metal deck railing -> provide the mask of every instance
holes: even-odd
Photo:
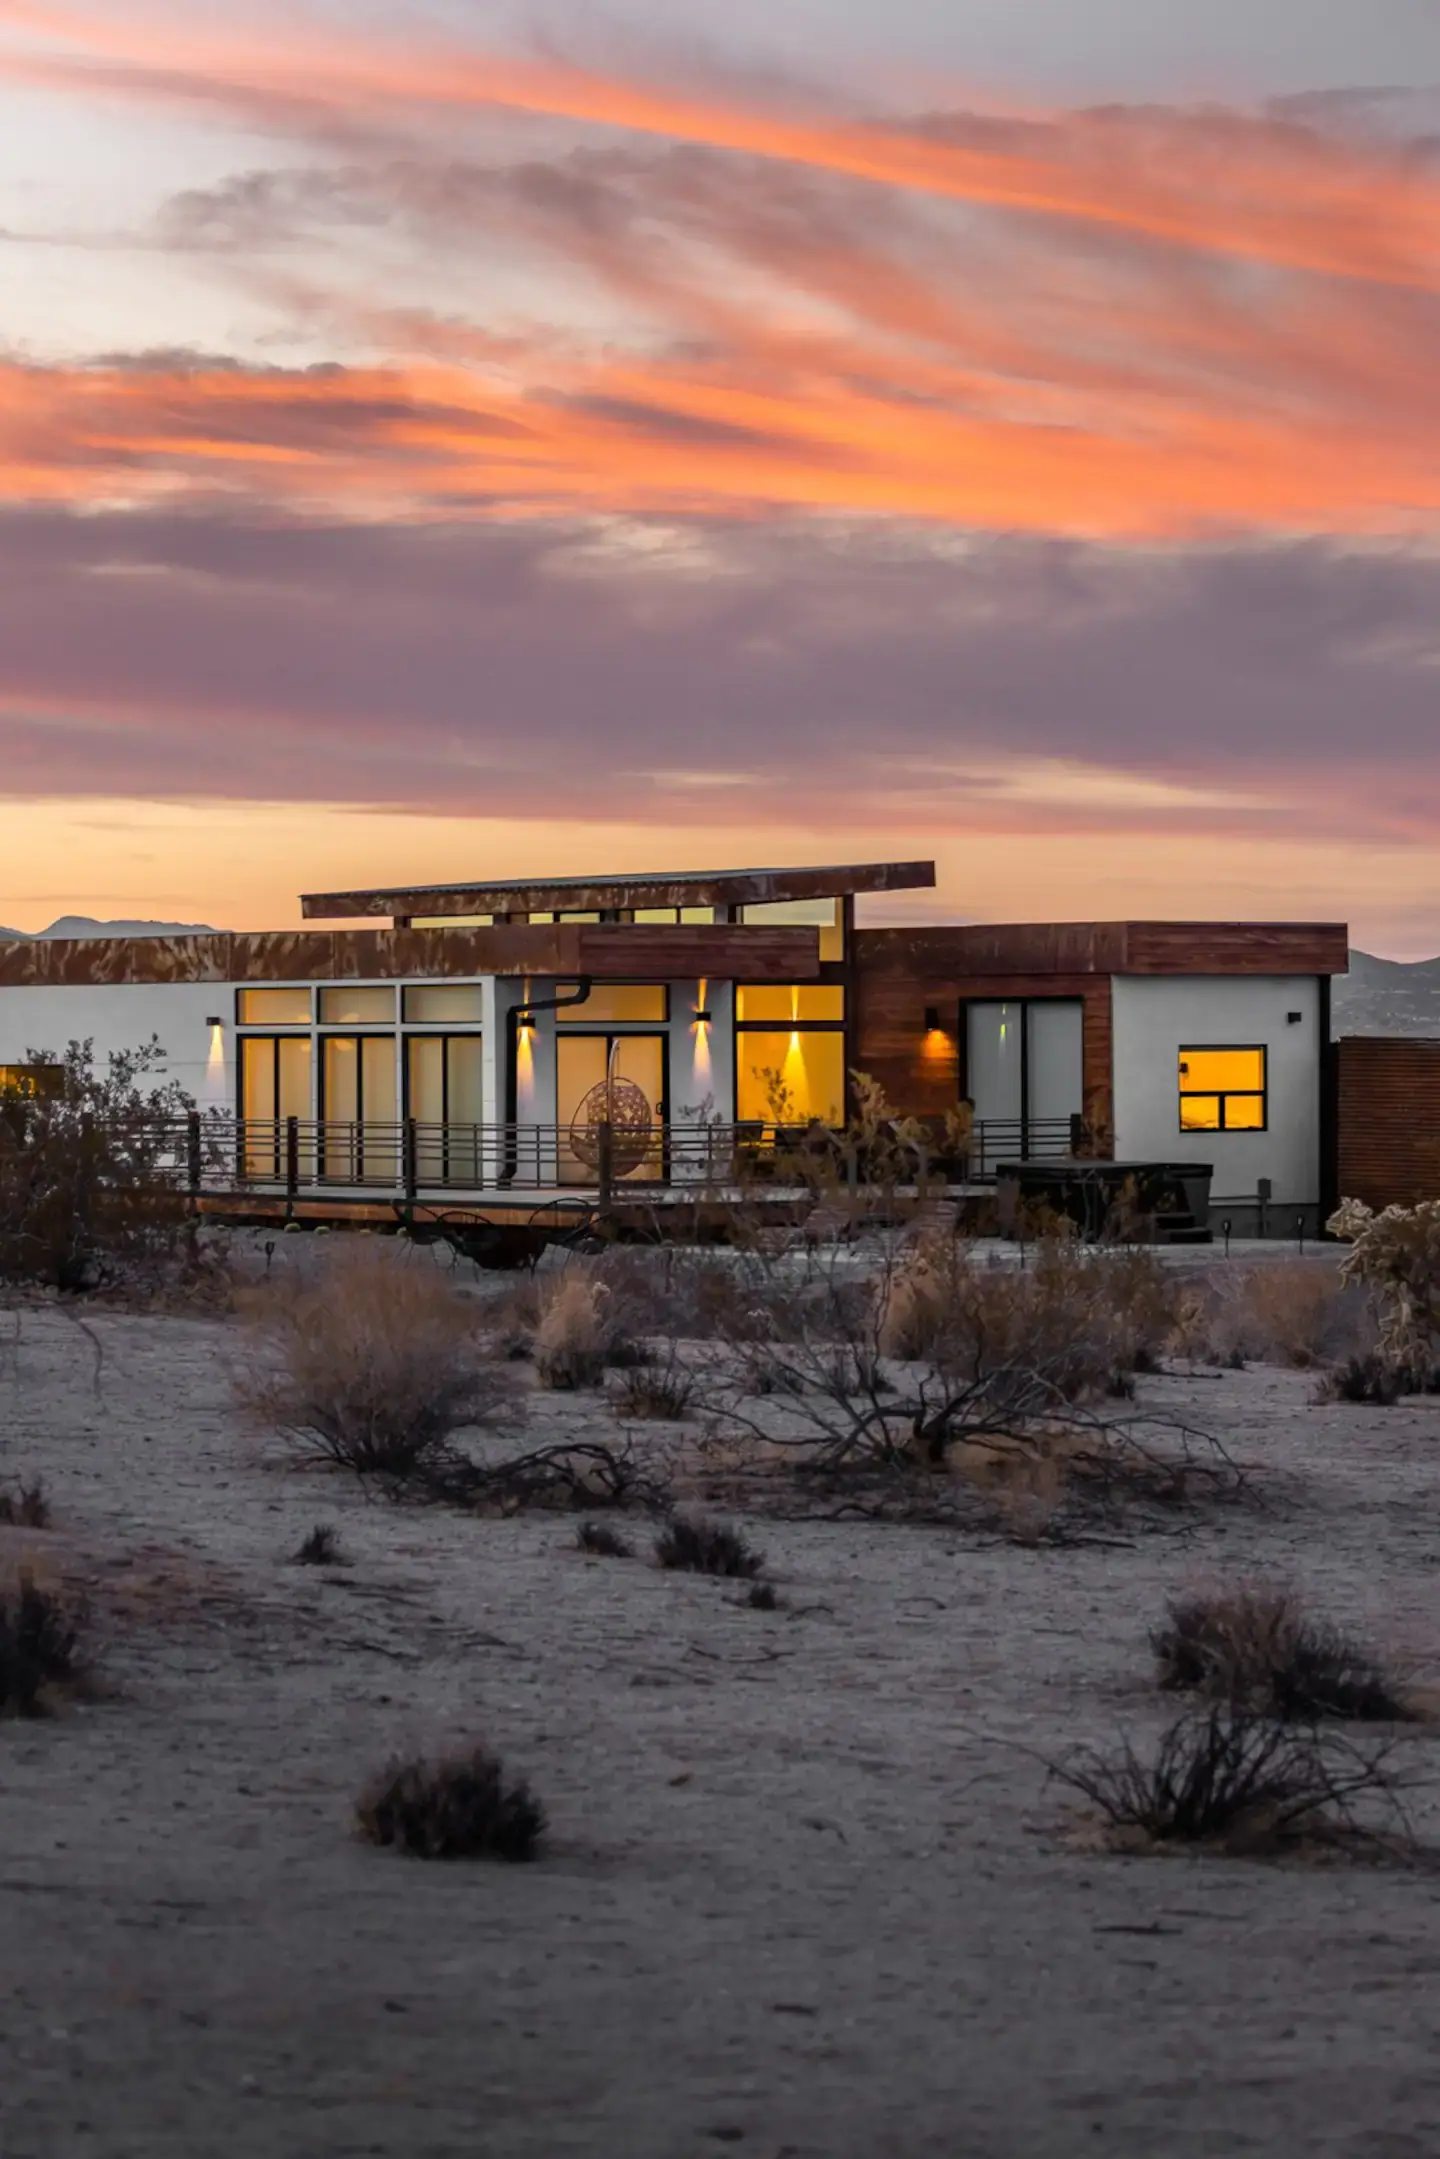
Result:
[[[1002,1160],[1060,1159],[1072,1152],[1077,1136],[1072,1120],[983,1121],[976,1124],[965,1156],[947,1155],[938,1131],[932,1145],[908,1140],[872,1146],[819,1126],[787,1127],[759,1123],[658,1125],[642,1127],[400,1121],[351,1123],[297,1118],[241,1119],[220,1112],[116,1126],[116,1143],[143,1147],[149,1167],[194,1195],[234,1193],[373,1193],[416,1198],[423,1195],[588,1192],[604,1196],[620,1189],[724,1189],[814,1183],[828,1170],[852,1188],[892,1179],[991,1183]]]

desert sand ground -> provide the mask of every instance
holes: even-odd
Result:
[[[729,2148],[763,2159],[1339,2159],[1431,2159],[1440,2148],[1440,1872],[1106,1854],[1075,1837],[1073,1803],[1045,1778],[1047,1757],[1163,1725],[1145,1640],[1169,1593],[1217,1576],[1276,1573],[1406,1663],[1440,1668],[1440,1405],[1314,1407],[1314,1376],[1272,1368],[1141,1380],[1142,1400],[1188,1411],[1256,1473],[1257,1504],[1221,1511],[1182,1537],[1147,1532],[1081,1547],[1034,1550],[934,1528],[803,1522],[750,1524],[789,1609],[753,1612],[733,1586],[653,1566],[581,1557],[563,1516],[479,1520],[376,1503],[345,1477],[295,1468],[235,1412],[226,1373],[238,1341],[232,1323],[89,1310],[86,1325],[38,1304],[0,1314],[0,1472],[44,1476],[55,1513],[50,1531],[0,1530],[0,1559],[87,1584],[104,1650],[105,1693],[43,1722],[0,1725],[0,2146],[7,2159],[561,2159],[694,2159]],[[536,1865],[426,1864],[362,1846],[349,1830],[355,1791],[391,1752],[483,1735],[534,1782],[553,1826]],[[326,1572],[288,1562],[313,1522],[335,1522],[355,1564]],[[536,1438],[597,1417],[594,1402],[549,1398],[535,1412]],[[1438,1840],[1435,1805],[1412,1802],[1419,1834]]]

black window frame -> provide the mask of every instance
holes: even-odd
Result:
[[[1269,1128],[1269,1044],[1251,1043],[1195,1043],[1178,1045],[1176,1056],[1177,1102],[1177,1130],[1185,1137],[1217,1134],[1250,1135],[1267,1132]],[[1187,1091],[1181,1083],[1183,1061],[1187,1056],[1203,1054],[1258,1054],[1261,1060],[1261,1085],[1259,1089],[1198,1087]],[[1187,1099],[1208,1099],[1214,1097],[1219,1103],[1220,1123],[1215,1126],[1186,1125],[1183,1118],[1183,1105]],[[1226,1105],[1230,1099],[1261,1102],[1262,1113],[1261,1122],[1232,1126],[1226,1122]]]

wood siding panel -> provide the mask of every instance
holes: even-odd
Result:
[[[1119,972],[1140,975],[1338,975],[1348,971],[1349,928],[1344,924],[1248,923],[1131,923],[1125,925],[1126,955]]]
[[[940,1117],[959,1100],[960,1045],[955,1033],[961,1003],[979,999],[1076,998],[1083,1004],[1082,1070],[1086,1113],[1094,1126],[1108,1133],[1112,1124],[1113,1025],[1110,976],[1093,974],[963,972],[954,966],[936,965],[937,953],[916,952],[913,933],[863,933],[856,937],[850,1044],[851,1065],[878,1079],[895,1108],[905,1114]],[[923,1014],[931,1004],[939,1008],[949,1047],[943,1056],[926,1038]],[[906,947],[889,946],[884,967],[871,964],[871,937],[906,937]]]
[[[1348,969],[1348,931],[1345,925],[1114,922],[1090,923],[967,925],[860,931],[856,937],[857,955],[866,969],[962,972],[970,976],[1114,974],[1161,975],[1333,975]]]
[[[1336,1045],[1338,1189],[1341,1198],[1356,1198],[1377,1209],[1440,1197],[1440,1039],[1346,1036]]]

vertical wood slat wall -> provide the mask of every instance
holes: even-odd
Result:
[[[1341,1198],[1356,1198],[1377,1209],[1393,1204],[1412,1205],[1418,1200],[1440,1198],[1440,1039],[1389,1037],[1343,1037],[1336,1046],[1338,1191]]]

